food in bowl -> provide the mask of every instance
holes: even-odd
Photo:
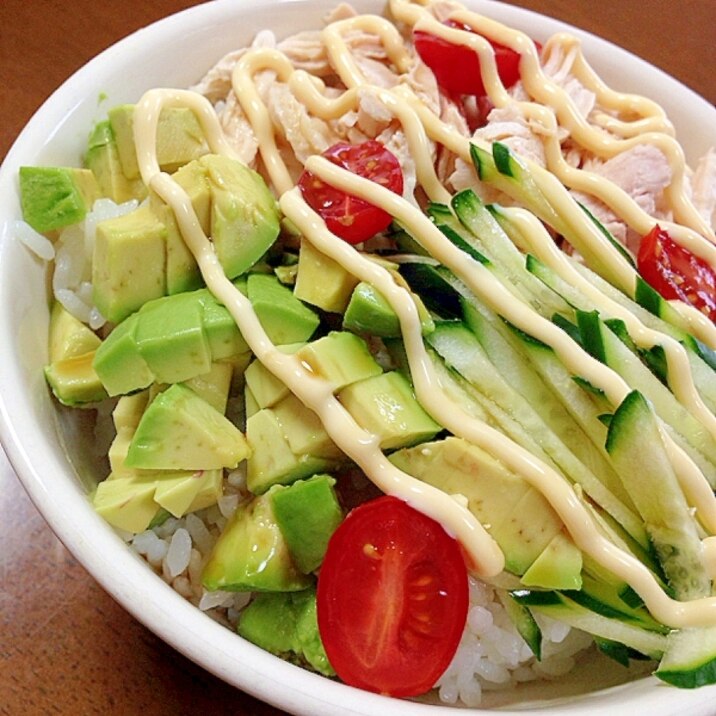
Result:
[[[247,50],[219,65],[198,88],[215,106],[183,92],[151,92],[94,128],[87,155],[89,174],[63,169],[25,169],[21,180],[27,220],[46,233],[64,229],[53,245],[30,239],[55,259],[56,307],[47,377],[59,400],[112,410],[111,472],[93,497],[98,510],[191,599],[220,608],[220,615],[269,649],[365,688],[398,695],[422,693],[440,678],[442,699],[478,703],[482,686],[511,683],[569,667],[571,652],[594,642],[617,658],[664,656],[657,674],[680,685],[696,685],[708,675],[713,651],[698,610],[710,604],[708,557],[713,463],[713,247],[702,237],[712,230],[686,193],[686,178],[667,123],[653,104],[612,94],[599,85],[569,39],[549,41],[539,54],[527,38],[451,6],[391,3],[397,26],[375,17],[334,16],[321,41],[313,34]],[[452,87],[440,60],[453,51],[479,62],[482,84]],[[647,165],[653,186],[614,184]],[[519,58],[517,84],[492,56]],[[426,559],[417,542],[449,538]],[[262,624],[287,626],[269,645]],[[538,107],[548,87],[559,116]],[[557,665],[536,661],[557,643]],[[114,201],[93,203],[96,182]],[[406,669],[380,661],[394,649]],[[441,657],[424,659],[426,644],[441,646]],[[371,509],[389,514],[371,529]],[[372,484],[394,497],[371,498]],[[421,539],[409,532],[428,517]],[[554,176],[579,193],[576,203]],[[347,544],[361,549],[346,565]]]

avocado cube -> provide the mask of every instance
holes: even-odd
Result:
[[[133,432],[139,423],[142,415],[148,404],[149,392],[147,389],[130,395],[124,395],[118,401],[112,413],[112,417],[115,428],[118,431],[124,428],[128,428]]]
[[[204,332],[202,307],[192,293],[164,297],[146,304],[139,311],[139,318],[135,338],[140,354],[144,359],[158,382],[169,383],[179,382],[210,371],[212,361],[209,344]]]
[[[182,384],[191,389],[219,412],[225,415],[234,366],[228,362],[213,362],[208,372],[193,377]]]
[[[207,149],[202,129],[193,111],[187,108],[170,107],[162,109],[157,127],[156,142],[157,159],[162,170],[171,173],[183,165],[205,154]],[[134,139],[134,105],[126,104],[112,108],[107,114],[117,145],[119,157],[124,175],[129,179],[137,179],[140,175]]]
[[[302,239],[299,254],[298,268],[294,290],[294,295],[301,300],[309,304],[330,312],[345,312],[353,290],[359,281],[356,277],[331,258],[318,250],[307,239]]]
[[[275,522],[270,495],[261,495],[240,506],[229,521],[210,554],[202,574],[202,583],[207,590],[254,591],[272,591],[287,592],[305,589],[312,584],[312,578],[303,574],[296,568],[280,529]]]
[[[307,662],[316,671],[327,676],[335,676],[335,672],[328,661],[318,630],[315,587],[304,591],[287,593],[264,593],[256,595],[250,604],[242,611],[237,629],[241,636],[271,653],[284,657],[288,654],[294,654],[299,660]]]
[[[86,404],[98,402],[108,397],[106,391],[93,367],[95,352],[92,351],[83,355],[74,356],[53,362],[45,367],[45,377],[55,396],[62,404],[73,407],[79,407]]]
[[[32,167],[22,166],[19,171],[20,200],[24,220],[34,229],[41,233],[53,231],[82,221],[100,194],[96,179],[89,169],[58,167]]]
[[[278,345],[308,341],[320,323],[318,315],[298,300],[289,289],[281,284],[275,276],[264,274],[250,274],[247,281],[247,289],[248,297],[264,329],[273,343]]]
[[[266,252],[274,243],[280,232],[280,218],[276,200],[260,175],[239,161],[213,153],[202,158],[201,163],[206,170],[211,193],[211,236],[217,256],[227,276],[234,278],[248,271]]]
[[[148,301],[166,295],[166,230],[163,224],[156,218],[146,204],[128,214],[100,222],[97,226],[93,260],[93,284],[95,304],[105,318],[114,323],[121,321]]]
[[[142,416],[129,448],[126,461],[127,467],[160,470],[207,470],[225,468],[234,469],[250,452],[243,434],[225,417],[190,389],[177,383],[158,395],[150,404]]]
[[[223,475],[221,470],[207,470],[196,472],[188,472],[184,471],[159,473],[156,477],[156,489],[154,495],[155,502],[176,517],[180,517],[186,514],[215,504],[222,495],[222,487]]]
[[[288,387],[279,379],[275,376],[256,358],[246,369],[245,374],[246,386],[251,392],[259,408],[271,407],[291,393]],[[294,353],[304,346],[304,342],[279,346],[280,351],[287,354]]]
[[[303,455],[308,454],[317,457],[336,460],[342,458],[342,453],[328,435],[317,414],[307,407],[295,395],[290,394],[274,406],[272,410],[282,428],[291,449],[295,455]]]
[[[123,173],[116,142],[109,121],[105,120],[96,124],[89,137],[88,148],[84,158],[85,165],[96,177],[101,196],[110,198],[117,203],[123,203],[133,199],[141,201],[147,197],[147,188],[140,178],[128,179]]]
[[[378,290],[369,283],[361,282],[356,287],[352,294],[344,315],[343,322],[344,329],[360,333],[368,333],[385,338],[401,337],[401,329],[399,319],[389,303]],[[434,330],[434,322],[418,296],[411,292],[420,316],[422,329],[424,336]],[[397,281],[400,274],[394,273]],[[398,283],[404,284],[401,278]]]
[[[582,553],[572,540],[563,532],[558,532],[543,551],[521,577],[521,581],[525,586],[556,590],[578,590],[582,588],[582,570],[583,564]]]
[[[199,268],[191,251],[185,242],[172,209],[156,193],[150,192],[150,200],[152,209],[159,220],[165,225],[167,232],[166,242],[167,246],[167,293],[171,295],[199,288],[203,282]],[[208,236],[210,231],[211,195],[205,167],[196,159],[173,173],[172,178],[188,195],[203,231]]]
[[[125,394],[149,386],[156,378],[140,353],[135,336],[140,316],[136,312],[120,323],[102,343],[96,352],[93,365],[98,376],[110,396]]]
[[[136,428],[122,427],[118,429],[108,451],[108,457],[111,472],[107,479],[114,479],[122,477],[136,477],[140,475],[141,471],[126,467],[125,463],[128,450]]]
[[[428,415],[417,401],[410,384],[403,374],[397,371],[393,371],[352,383],[338,393],[338,398],[359,425],[367,431],[379,437],[381,449],[387,450],[410,446],[430,439],[443,429]]]
[[[251,390],[247,386],[244,391],[245,415],[247,420],[249,418],[260,410],[260,408]]]
[[[154,478],[146,479],[138,479],[134,477],[117,477],[119,478],[104,481],[99,484],[93,496],[93,505],[98,514],[115,527],[135,534],[146,530],[149,525],[161,508],[154,500],[155,482]]]
[[[203,326],[209,343],[212,360],[217,361],[225,359],[248,352],[248,345],[241,334],[233,318],[228,309],[218,302],[208,290],[204,289],[196,292],[202,307],[203,315]]]
[[[303,363],[309,367],[314,374],[326,380],[334,386],[334,392],[338,391],[350,384],[382,373],[382,369],[370,352],[364,340],[352,333],[346,332],[334,331],[323,337],[307,344],[298,351],[298,356]]]
[[[255,494],[263,493],[275,484],[287,484],[314,474],[327,471],[334,465],[334,461],[308,454],[297,455],[292,450],[282,426],[271,409],[262,409],[248,418],[246,428],[247,440],[251,449],[251,454],[247,461],[247,488]]]
[[[281,486],[270,491],[275,516],[293,558],[298,568],[305,573],[313,572],[320,566],[326,551],[329,539],[344,517],[334,488],[335,479],[327,475],[316,475],[307,480],[299,480],[287,487]]]
[[[101,343],[100,338],[83,323],[67,311],[60,302],[54,301],[52,307],[50,316],[49,337],[49,358],[52,362],[86,354],[96,350]]]

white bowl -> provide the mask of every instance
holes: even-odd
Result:
[[[12,237],[8,223],[21,215],[16,185],[19,165],[79,165],[89,128],[114,103],[136,101],[146,89],[159,86],[187,87],[226,52],[250,41],[254,28],[271,27],[280,36],[319,25],[320,18],[336,0],[219,0],[179,13],[138,32],[105,51],[70,78],[43,105],[18,138],[0,170],[0,426],[0,438],[12,464],[36,506],[66,546],[109,593],[147,627],[191,659],[228,682],[289,712],[314,716],[379,713],[445,716],[456,712],[448,707],[390,699],[353,689],[288,664],[246,642],[190,605],[154,574],[94,512],[87,498],[87,490],[97,479],[88,447],[89,441],[67,411],[58,410],[45,385],[42,369],[47,357],[48,293],[45,267]],[[628,53],[583,32],[572,30],[582,38],[587,56],[611,86],[656,97],[665,106],[692,162],[708,146],[703,127],[716,127],[716,109],[679,83]],[[526,695],[531,699],[546,698],[541,707],[554,714],[638,713],[712,715],[716,696],[716,687],[687,692],[668,687],[650,677],[591,693],[573,695],[594,686],[595,674],[582,672],[572,679]],[[514,7],[477,0],[471,5],[542,40],[565,25]],[[360,9],[381,10],[381,2],[363,0],[353,3]],[[499,713],[524,713],[525,703],[512,705]]]

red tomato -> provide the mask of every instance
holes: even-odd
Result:
[[[441,525],[394,497],[383,495],[352,510],[332,536],[318,579],[317,608],[319,630],[330,662],[340,678],[349,685],[393,696],[414,696],[428,691],[448,666],[457,648],[466,620],[468,605],[467,573],[458,543],[445,532]]]
[[[642,239],[637,258],[638,269],[644,279],[660,294],[667,299],[679,299],[694,306],[716,323],[716,269],[699,257],[674,242],[666,231],[657,225]]]
[[[432,70],[440,87],[450,95],[469,95],[482,96],[486,94],[481,75],[479,55],[467,46],[452,44],[439,37],[423,31],[417,30],[412,34],[416,50],[422,59]],[[520,54],[509,48],[488,40],[494,49],[498,73],[503,84],[508,89],[520,79],[519,69]],[[445,24],[451,27],[475,33],[471,27],[447,20]]]
[[[327,184],[307,170],[301,174],[298,183],[305,201],[323,218],[329,230],[349,243],[354,244],[363,242],[389,226],[392,218],[388,213],[357,197],[348,194]],[[403,177],[400,165],[396,157],[380,143],[374,140],[369,140],[358,145],[338,143],[326,150],[322,156],[335,164],[360,176],[371,180],[399,194],[403,192]]]

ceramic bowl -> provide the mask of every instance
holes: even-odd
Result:
[[[272,656],[246,642],[193,607],[156,576],[93,510],[86,494],[98,478],[89,443],[91,433],[51,399],[41,370],[47,359],[48,287],[46,267],[13,238],[9,223],[20,216],[16,174],[20,165],[78,165],[91,124],[115,103],[136,101],[147,88],[162,86],[188,87],[226,52],[249,42],[255,28],[271,28],[280,36],[319,25],[322,16],[335,0],[217,0],[171,16],[130,36],[96,57],[69,79],[45,102],[17,139],[0,171],[0,438],[12,464],[36,506],[65,545],[108,592],[146,626],[186,656],[233,685],[292,713],[314,716],[373,715],[450,716],[456,709],[439,705],[389,699],[351,688],[308,672]],[[594,669],[587,668],[548,686],[509,695],[500,714],[524,713],[529,707],[553,714],[639,713],[712,715],[716,689],[687,692],[668,687],[649,677],[598,690]],[[660,99],[669,114],[692,162],[706,147],[705,127],[716,127],[716,109],[657,69],[610,44],[585,33],[574,31],[582,38],[586,55],[610,85]],[[511,6],[475,0],[471,5],[507,23],[527,30],[540,41],[566,26],[555,21]],[[358,0],[357,8],[381,11],[381,2]]]

